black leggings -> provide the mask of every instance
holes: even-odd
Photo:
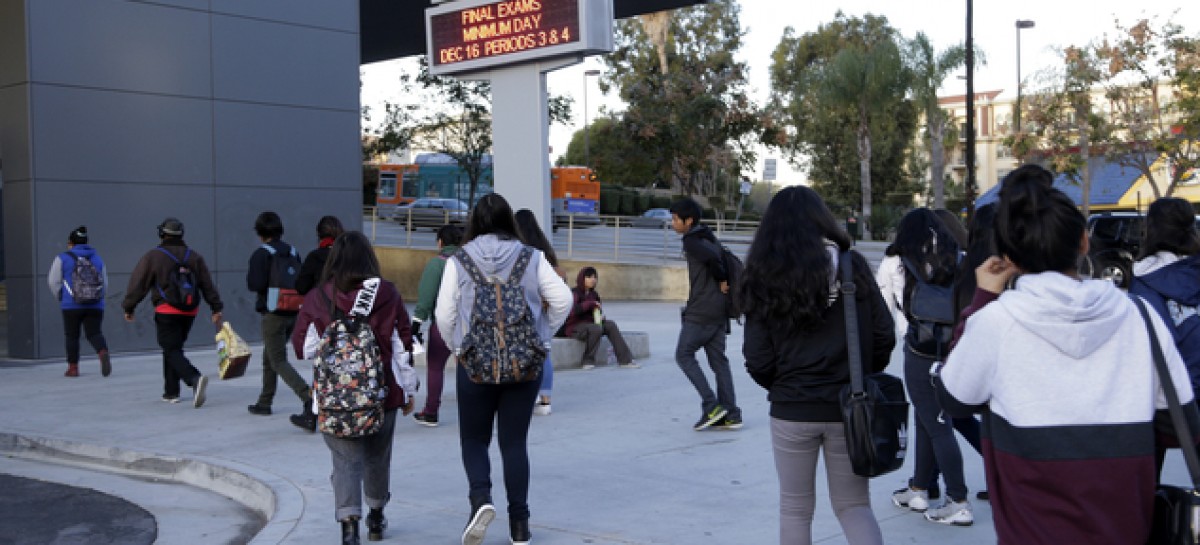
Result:
[[[80,359],[80,331],[81,325],[88,341],[97,353],[107,349],[106,341],[101,331],[101,326],[103,319],[103,309],[64,309],[62,312],[64,324],[66,355],[68,363],[77,364]]]
[[[513,519],[524,520],[529,518],[529,510],[527,502],[530,473],[527,449],[527,438],[534,403],[538,393],[540,381],[532,381],[501,385],[475,384],[469,379],[463,366],[457,365],[456,389],[458,402],[460,441],[463,463],[469,483],[469,498],[474,501],[491,499],[490,461],[488,452],[495,422],[503,465],[505,487],[507,494],[509,516]]]

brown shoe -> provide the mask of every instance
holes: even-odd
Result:
[[[79,369],[77,363],[69,363],[68,368],[64,375],[66,377],[79,377]]]
[[[107,377],[111,374],[112,368],[108,350],[104,349],[99,352],[99,356],[101,367],[102,376]]]

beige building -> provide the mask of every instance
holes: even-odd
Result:
[[[976,177],[976,195],[980,195],[995,185],[1019,164],[1008,147],[1004,145],[1004,139],[1012,134],[1015,96],[1002,96],[1003,90],[976,92],[974,101],[976,130],[975,153]],[[951,176],[956,184],[962,184],[966,178],[966,148],[967,142],[966,119],[967,113],[966,94],[940,97],[937,103],[950,114],[957,133],[957,143],[946,154],[946,173]]]

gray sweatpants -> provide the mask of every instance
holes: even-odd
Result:
[[[362,504],[364,493],[367,506],[373,509],[383,509],[389,498],[391,452],[397,409],[385,411],[383,426],[378,433],[366,437],[347,439],[321,433],[331,453],[332,461],[331,481],[335,500],[335,518],[340,521],[352,516],[362,518]]]
[[[850,545],[883,545],[881,531],[870,507],[868,479],[854,474],[848,456],[842,422],[796,422],[771,418],[772,441],[780,491],[780,545],[808,545],[812,543],[811,529],[816,500],[815,483],[818,454],[823,447],[829,494],[832,507]]]

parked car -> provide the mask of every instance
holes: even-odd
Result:
[[[670,211],[664,208],[652,208],[643,213],[640,217],[633,218],[630,222],[631,227],[646,228],[663,229],[671,224],[672,218]]]
[[[1098,278],[1110,280],[1119,287],[1127,289],[1132,279],[1133,264],[1141,249],[1141,243],[1144,236],[1144,216],[1135,212],[1106,212],[1089,216],[1087,229],[1090,245],[1088,257],[1080,272]],[[1197,227],[1200,228],[1200,216],[1197,216]]]
[[[461,226],[465,225],[469,211],[469,208],[466,203],[458,199],[425,197],[397,207],[394,214],[393,219],[403,225],[408,225],[411,217],[411,224],[414,229],[425,227],[437,229],[447,224],[452,224]]]

